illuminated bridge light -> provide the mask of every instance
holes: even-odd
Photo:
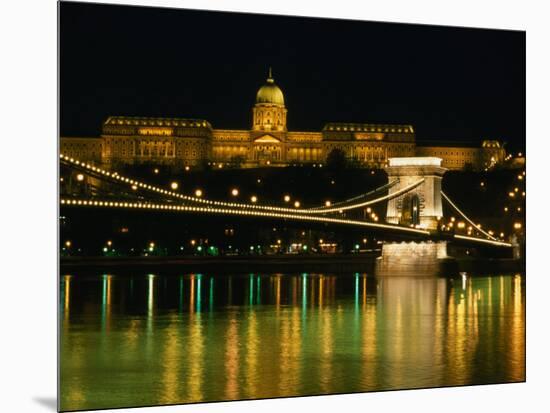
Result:
[[[338,218],[321,217],[298,214],[288,214],[267,212],[214,208],[200,208],[189,206],[179,206],[181,211],[187,212],[192,211],[216,214],[245,215],[250,216],[273,217],[296,220],[319,222],[326,222],[343,224],[356,225],[367,227],[383,228],[398,231],[402,231],[425,235],[429,235],[429,231],[401,227],[393,225],[383,224],[377,224]],[[145,204],[144,207],[150,209],[159,209],[169,207],[173,210],[173,205],[157,204]],[[111,207],[115,206],[115,202],[107,202],[99,201],[99,205]],[[123,202],[116,202],[116,207],[125,207]],[[82,204],[82,200],[72,202]]]
[[[190,201],[223,206],[237,206],[242,208],[261,209],[273,211],[289,212],[293,212],[293,210],[286,208],[268,206],[245,204],[230,204],[225,202],[205,200],[182,195],[177,193],[171,192],[146,184],[135,181],[137,185],[156,192],[164,193],[171,196]],[[402,193],[406,192],[409,189],[404,187],[403,192],[393,194],[387,198],[381,198],[360,204],[354,204],[346,206],[345,209],[352,209],[367,205],[368,204],[372,204],[398,196]],[[312,208],[308,210],[303,210],[304,213],[313,213],[311,214],[320,213],[341,212],[342,208],[330,210],[324,209],[321,206],[316,208]],[[102,174],[109,175],[109,172],[101,170]],[[202,196],[202,191],[201,191],[198,196]],[[119,174],[114,172],[113,176]],[[417,183],[420,184],[422,180]],[[288,198],[290,200],[289,195]]]
[[[367,201],[357,202],[357,199],[372,193],[378,192],[382,189],[386,189],[397,181],[392,182],[367,194],[337,203],[341,205],[345,203],[349,205],[338,206],[332,205],[332,209],[326,206],[307,209],[294,209],[252,204],[216,201],[187,196],[126,178],[119,175],[115,172],[111,177],[126,182],[131,182],[140,187],[190,202],[203,204],[206,206],[200,208],[190,205],[155,204],[142,203],[129,204],[125,202],[116,202],[115,207],[131,207],[151,209],[165,209],[186,212],[203,212],[207,213],[252,216],[269,217],[318,222],[327,222],[388,229],[395,231],[413,232],[417,234],[430,235],[428,231],[420,229],[402,227],[397,225],[377,224],[372,222],[356,221],[342,218],[316,217],[310,214],[325,214],[358,208],[395,198],[413,189],[424,182],[424,178],[415,182],[397,192]],[[441,196],[451,204],[468,223],[475,225],[472,221],[462,213],[442,191]],[[82,205],[82,200],[61,199],[62,204]],[[113,202],[93,200],[93,205],[113,207]],[[494,241],[496,239],[484,231],[478,225],[479,231]],[[110,176],[111,172],[96,168],[99,173]],[[202,196],[202,190],[197,190],[196,195]],[[92,205],[92,201],[86,201],[85,205]],[[91,168],[89,164],[81,163],[85,167]],[[290,195],[285,195],[285,201],[290,199]],[[69,162],[76,163],[72,158],[68,158]],[[471,240],[480,240],[478,237]],[[377,215],[374,221],[378,221]]]

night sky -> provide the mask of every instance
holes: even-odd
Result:
[[[479,141],[486,138],[506,141],[509,149],[523,150],[525,146],[525,32],[457,28],[210,12],[170,9],[70,3],[65,2],[60,5],[60,131],[62,136],[99,136],[102,121],[111,115],[177,117],[206,119],[216,128],[249,129],[256,91],[265,81],[268,67],[272,66],[275,80],[284,92],[290,131],[319,131],[326,122],[357,122],[411,124],[415,126],[418,140]]]

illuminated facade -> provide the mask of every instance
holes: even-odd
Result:
[[[449,169],[480,169],[504,161],[505,151],[498,141],[485,141],[479,147],[424,145],[417,145],[414,128],[410,125],[350,123],[328,123],[318,132],[287,131],[287,112],[283,93],[274,80],[270,71],[266,82],[257,92],[255,105],[252,109],[252,124],[250,129],[236,130],[214,129],[208,121],[200,119],[128,117],[110,116],[103,124],[101,137],[92,138],[61,137],[61,152],[73,157],[95,162],[106,167],[128,164],[150,164],[167,165],[179,168],[211,165],[225,167],[252,167],[324,164],[332,150],[342,151],[347,159],[362,167],[379,168],[386,166],[388,159],[393,157],[436,156],[443,159],[442,166]]]

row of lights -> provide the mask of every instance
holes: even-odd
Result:
[[[450,231],[454,227],[456,222],[456,228],[461,229],[466,229],[467,235],[471,236],[474,229],[474,226],[471,225],[466,228],[466,223],[462,221],[457,222],[455,217],[451,217],[450,221],[445,224],[441,225],[441,229],[446,231]],[[491,236],[494,236],[494,231],[488,229],[487,233]],[[475,229],[478,230],[482,228],[482,226],[479,222],[479,224],[475,225]],[[502,232],[498,235],[502,239],[506,235]]]
[[[189,197],[181,194],[172,192],[123,177],[116,173],[112,173],[61,154],[61,158],[80,166],[129,183],[133,185],[137,185],[147,189],[188,200],[222,206],[260,208],[275,211],[292,212],[292,215],[284,214],[277,214],[249,211],[222,210],[222,209],[167,205],[108,202],[106,206],[147,208],[151,209],[165,209],[191,211],[214,212],[218,212],[234,214],[264,216],[271,216],[284,218],[341,223],[349,223],[370,226],[368,225],[386,228],[396,228],[393,226],[332,218],[317,217],[294,215],[295,211],[287,208],[242,204],[228,203],[220,201],[212,201],[196,198]],[[424,178],[397,192],[374,200],[339,208],[316,210],[301,210],[302,213],[316,213],[343,212],[343,210],[353,209],[380,202],[397,196],[410,190],[424,182]],[[103,201],[94,201],[68,200],[65,202],[75,205],[103,206]],[[429,234],[427,231],[423,231],[412,228],[399,228],[405,231],[416,231]],[[297,200],[295,204],[296,209],[301,205]],[[492,236],[482,231],[486,235],[493,240]],[[196,190],[200,191],[198,196],[202,196],[202,191]],[[257,202],[257,197],[253,196],[256,200]]]
[[[368,223],[368,222],[326,217],[321,217],[293,214],[285,214],[269,212],[249,211],[197,207],[176,205],[158,204],[148,204],[110,201],[94,201],[70,199],[61,199],[61,205],[86,206],[146,209],[179,211],[192,212],[200,212],[230,214],[234,215],[255,216],[270,217],[309,221],[337,223],[379,228],[390,229],[405,232],[410,232],[425,235],[430,235],[428,231],[412,228],[401,227],[384,224]],[[492,240],[476,239],[477,241],[488,243],[495,245],[510,245]],[[481,230],[481,225],[476,226]]]
[[[143,203],[116,201],[83,200],[81,199],[61,199],[61,205],[104,207],[127,208],[157,210],[167,210],[189,212],[197,212],[216,213],[247,216],[257,216],[301,220],[319,222],[325,222],[347,224],[388,229],[425,235],[429,235],[428,231],[395,226],[393,225],[372,223],[338,218],[323,217],[295,214],[288,214],[272,212],[267,212],[240,210],[224,208],[216,208],[180,205]]]
[[[200,199],[204,192],[200,189],[195,189],[195,198],[160,188],[121,176],[117,172],[113,173],[83,162],[81,162],[65,155],[61,154],[61,158],[74,164],[91,170],[121,181],[126,182],[132,185],[132,189],[137,190],[139,186],[144,189],[153,191],[174,197],[195,202],[219,206],[246,208],[259,209],[263,209],[272,211],[289,212],[295,212],[293,209],[260,205],[255,205],[239,203],[231,203],[220,201],[213,201],[205,199]],[[180,186],[176,181],[171,183],[171,189],[176,190]],[[231,192],[233,196],[238,196],[239,192],[237,188],[233,188]],[[254,204],[258,202],[258,197],[254,194],[250,200]],[[303,213],[321,213],[321,211],[302,210]],[[294,208],[300,208],[301,204],[297,199],[294,203]],[[284,198],[285,202],[290,202],[290,196],[285,194]],[[330,206],[330,201],[326,201],[324,206]],[[83,175],[79,174],[80,180],[84,179]],[[330,211],[322,211],[325,213]],[[258,179],[259,183],[262,180]]]
[[[61,154],[60,157],[65,160],[78,166],[91,170],[132,185],[132,189],[136,190],[139,187],[174,197],[199,203],[203,203],[218,206],[259,209],[262,209],[271,211],[290,212],[294,213],[294,210],[287,208],[259,205],[254,205],[259,200],[255,195],[251,197],[252,204],[234,203],[201,199],[203,193],[201,189],[198,189],[194,192],[196,197],[192,197],[160,188],[124,177],[115,172],[113,173]],[[415,187],[424,181],[424,178],[419,181],[412,184],[400,191],[384,197],[373,200],[338,208],[330,208],[330,201],[325,201],[325,208],[304,209],[300,210],[301,213],[312,214],[327,213],[336,212],[340,213],[346,210],[364,207],[364,206],[380,202],[389,198],[397,196]],[[300,201],[294,201],[294,208],[300,208],[301,204]],[[177,182],[172,182],[173,189],[177,189],[179,185]],[[284,200],[286,202],[290,201],[290,196],[285,195]],[[238,189],[234,188],[238,193]]]

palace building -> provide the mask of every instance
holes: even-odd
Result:
[[[115,167],[119,165],[145,163],[171,166],[175,168],[198,167],[213,165],[232,167],[267,167],[314,164],[324,164],[332,150],[342,151],[346,158],[359,167],[378,168],[386,166],[390,157],[433,156],[442,158],[442,166],[453,170],[468,169],[479,170],[504,161],[505,151],[499,141],[483,141],[479,144],[467,145],[463,143],[441,142],[436,144],[416,142],[414,126],[399,124],[345,123],[328,123],[319,131],[300,132],[287,130],[287,111],[283,92],[275,82],[270,69],[266,83],[259,88],[252,111],[252,124],[250,128],[241,130],[215,129],[207,120],[179,118],[155,118],[111,116],[103,123],[101,137],[61,137],[60,147],[61,152],[72,157],[97,163],[105,167]]]

